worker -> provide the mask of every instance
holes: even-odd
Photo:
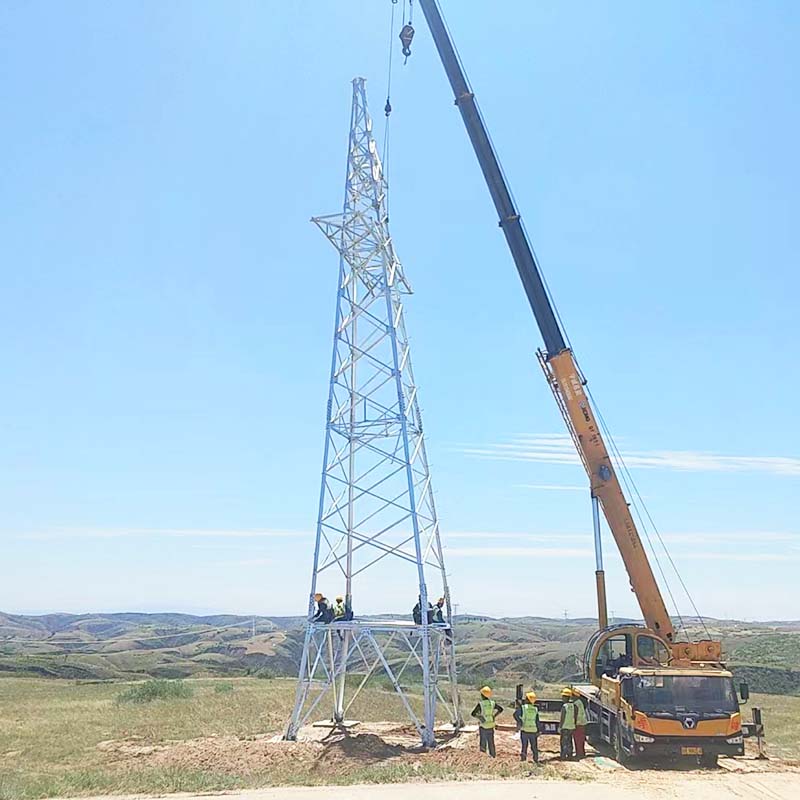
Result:
[[[433,624],[444,625],[446,644],[452,644],[452,630],[446,619],[444,618],[443,609],[445,603],[445,597],[440,597],[433,609],[432,620]]]
[[[573,689],[572,692],[573,697],[572,701],[576,709],[576,726],[573,735],[576,759],[581,759],[585,757],[585,728],[587,721],[586,710],[580,693]]]
[[[333,619],[333,612],[327,599],[322,593],[318,592],[314,596],[317,606],[317,610],[312,619],[313,622],[317,622],[330,623]]]
[[[415,624],[420,625],[422,624],[422,615],[421,611],[422,607],[421,596],[419,596],[417,604],[413,607],[412,613],[413,619]],[[434,613],[432,605],[428,602],[427,607],[427,620],[429,624],[433,622],[433,617]]]
[[[344,598],[341,596],[337,596],[333,608],[334,621],[344,621],[346,617],[346,608],[344,604]]]
[[[572,701],[573,697],[571,688],[565,687],[561,691],[562,704],[560,721],[559,725],[560,741],[560,756],[561,760],[567,760],[572,758],[573,754],[573,733],[576,728],[577,709]]]
[[[525,701],[513,713],[520,732],[521,748],[520,760],[526,763],[528,748],[530,746],[534,763],[539,763],[538,738],[540,731],[539,712],[536,704],[537,696],[535,692],[531,691],[525,694]]]
[[[493,759],[496,755],[494,736],[494,731],[496,724],[496,719],[504,708],[492,700],[492,688],[485,686],[480,689],[481,698],[470,715],[479,720],[479,747],[481,752],[487,752]]]

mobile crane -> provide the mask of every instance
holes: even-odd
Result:
[[[549,297],[534,254],[474,97],[436,0],[419,1],[500,220],[500,224],[545,345],[538,358],[589,479],[594,512],[596,547],[599,543],[599,505],[616,543],[644,618],[644,625],[608,625],[604,572],[599,554],[596,575],[599,629],[588,641],[584,657],[585,684],[577,688],[587,709],[590,739],[612,745],[619,761],[644,755],[688,756],[713,765],[719,755],[744,755],[744,737],[753,733],[761,737],[760,714],[754,713],[754,723],[743,723],[732,674],[723,665],[720,641],[676,641],[675,631],[601,431],[581,373]],[[404,53],[408,56],[413,30],[409,24],[401,31]],[[744,683],[739,690],[745,702],[749,691]]]

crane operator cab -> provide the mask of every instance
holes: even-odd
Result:
[[[597,632],[588,642],[585,657],[585,676],[592,684],[599,686],[603,676],[616,677],[622,667],[649,667],[668,666],[672,660],[672,653],[667,643],[648,629],[641,626],[629,625],[613,626]]]

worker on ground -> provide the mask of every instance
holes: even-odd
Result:
[[[334,621],[344,621],[346,616],[346,608],[344,604],[344,598],[341,596],[337,596],[333,608]]]
[[[514,712],[514,717],[517,723],[520,734],[521,746],[520,760],[526,763],[528,748],[530,746],[534,763],[539,763],[538,738],[540,731],[539,713],[538,708],[535,704],[537,697],[535,692],[531,691],[525,695],[525,700]]]
[[[572,758],[573,754],[573,733],[576,728],[577,711],[576,707],[572,701],[572,691],[569,687],[565,687],[561,692],[562,704],[560,721],[559,725],[560,739],[560,756],[561,760],[567,760]]]
[[[572,701],[576,709],[576,726],[573,735],[576,759],[581,759],[585,757],[585,728],[587,721],[585,706],[581,697],[580,693],[573,689],[572,691],[573,699]]]
[[[322,593],[316,592],[314,598],[317,604],[317,610],[312,619],[313,622],[319,622],[330,623],[333,619],[333,612],[327,599]]]
[[[485,686],[480,689],[481,698],[470,715],[479,720],[479,747],[481,752],[487,752],[492,759],[496,756],[494,734],[497,716],[503,711],[503,707],[492,700],[492,688]]]

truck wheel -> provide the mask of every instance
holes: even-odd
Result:
[[[718,765],[718,755],[709,753],[703,753],[699,758],[700,765],[704,767],[711,768],[716,768]]]
[[[621,727],[618,724],[615,729],[614,746],[615,758],[619,764],[625,765],[630,761],[629,756],[623,748]]]

